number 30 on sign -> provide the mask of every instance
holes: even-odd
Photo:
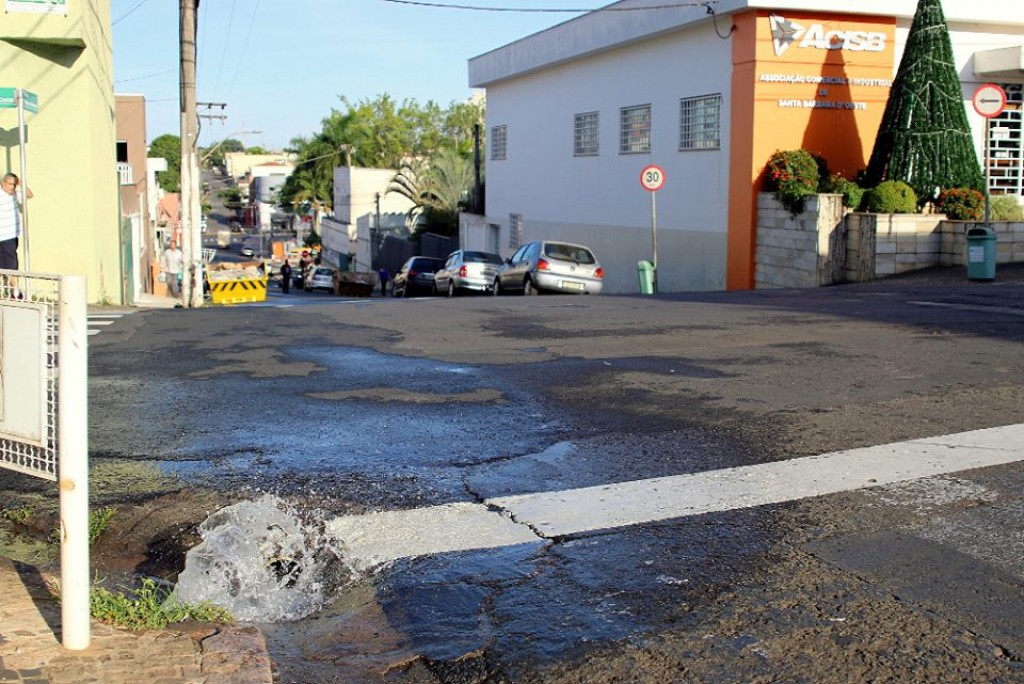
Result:
[[[640,178],[641,184],[648,191],[654,192],[660,189],[663,185],[665,181],[665,174],[662,168],[656,165],[649,165],[642,170]]]

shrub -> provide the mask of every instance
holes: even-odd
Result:
[[[997,221],[1013,221],[1015,222],[1024,221],[1024,210],[1014,197],[1007,195],[1000,195],[990,198],[990,219]]]
[[[917,213],[917,195],[908,184],[902,181],[884,181],[877,186],[865,191],[862,200],[862,208],[867,211],[877,213]]]
[[[823,184],[822,191],[830,193],[843,194],[843,205],[848,208],[855,209],[860,206],[865,191],[855,182],[847,179],[838,174],[834,174]]]
[[[969,188],[950,188],[940,192],[936,204],[936,209],[952,220],[969,221],[976,221],[983,218],[985,202],[984,195],[979,191]]]
[[[766,167],[765,190],[774,192],[776,198],[793,215],[799,214],[803,209],[803,198],[807,195],[817,193],[819,182],[819,159],[806,150],[776,151],[770,158]]]

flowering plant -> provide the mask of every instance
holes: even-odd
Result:
[[[984,213],[984,194],[972,188],[952,188],[941,191],[936,202],[936,207],[939,212],[946,214],[948,218],[953,220],[974,221],[980,220]]]
[[[765,169],[765,189],[774,192],[776,199],[795,216],[803,210],[803,196],[817,192],[821,174],[820,169],[823,163],[805,149],[785,151],[776,151],[770,158]]]

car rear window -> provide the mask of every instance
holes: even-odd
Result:
[[[489,263],[499,265],[503,263],[502,259],[496,254],[480,252],[466,252],[464,258],[465,262],[470,263]]]
[[[417,259],[411,264],[410,268],[423,272],[434,272],[442,266],[441,260],[435,259]]]
[[[595,256],[587,249],[579,246],[559,243],[546,243],[544,252],[546,256],[557,259],[572,261],[583,264],[591,264],[595,263]]]

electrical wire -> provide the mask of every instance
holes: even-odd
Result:
[[[145,4],[149,0],[140,0],[137,3],[119,17],[111,22],[111,26],[115,25],[121,21]]]
[[[125,79],[119,79],[115,80],[115,84],[126,83],[161,76],[172,73],[176,73],[180,70],[177,68],[172,69],[141,76]]]
[[[238,57],[238,64],[235,73],[229,86],[225,100],[229,99],[241,69],[245,60],[245,56],[253,30],[258,11],[260,0],[256,0],[253,4],[253,12],[247,32],[244,40],[243,45]]]

